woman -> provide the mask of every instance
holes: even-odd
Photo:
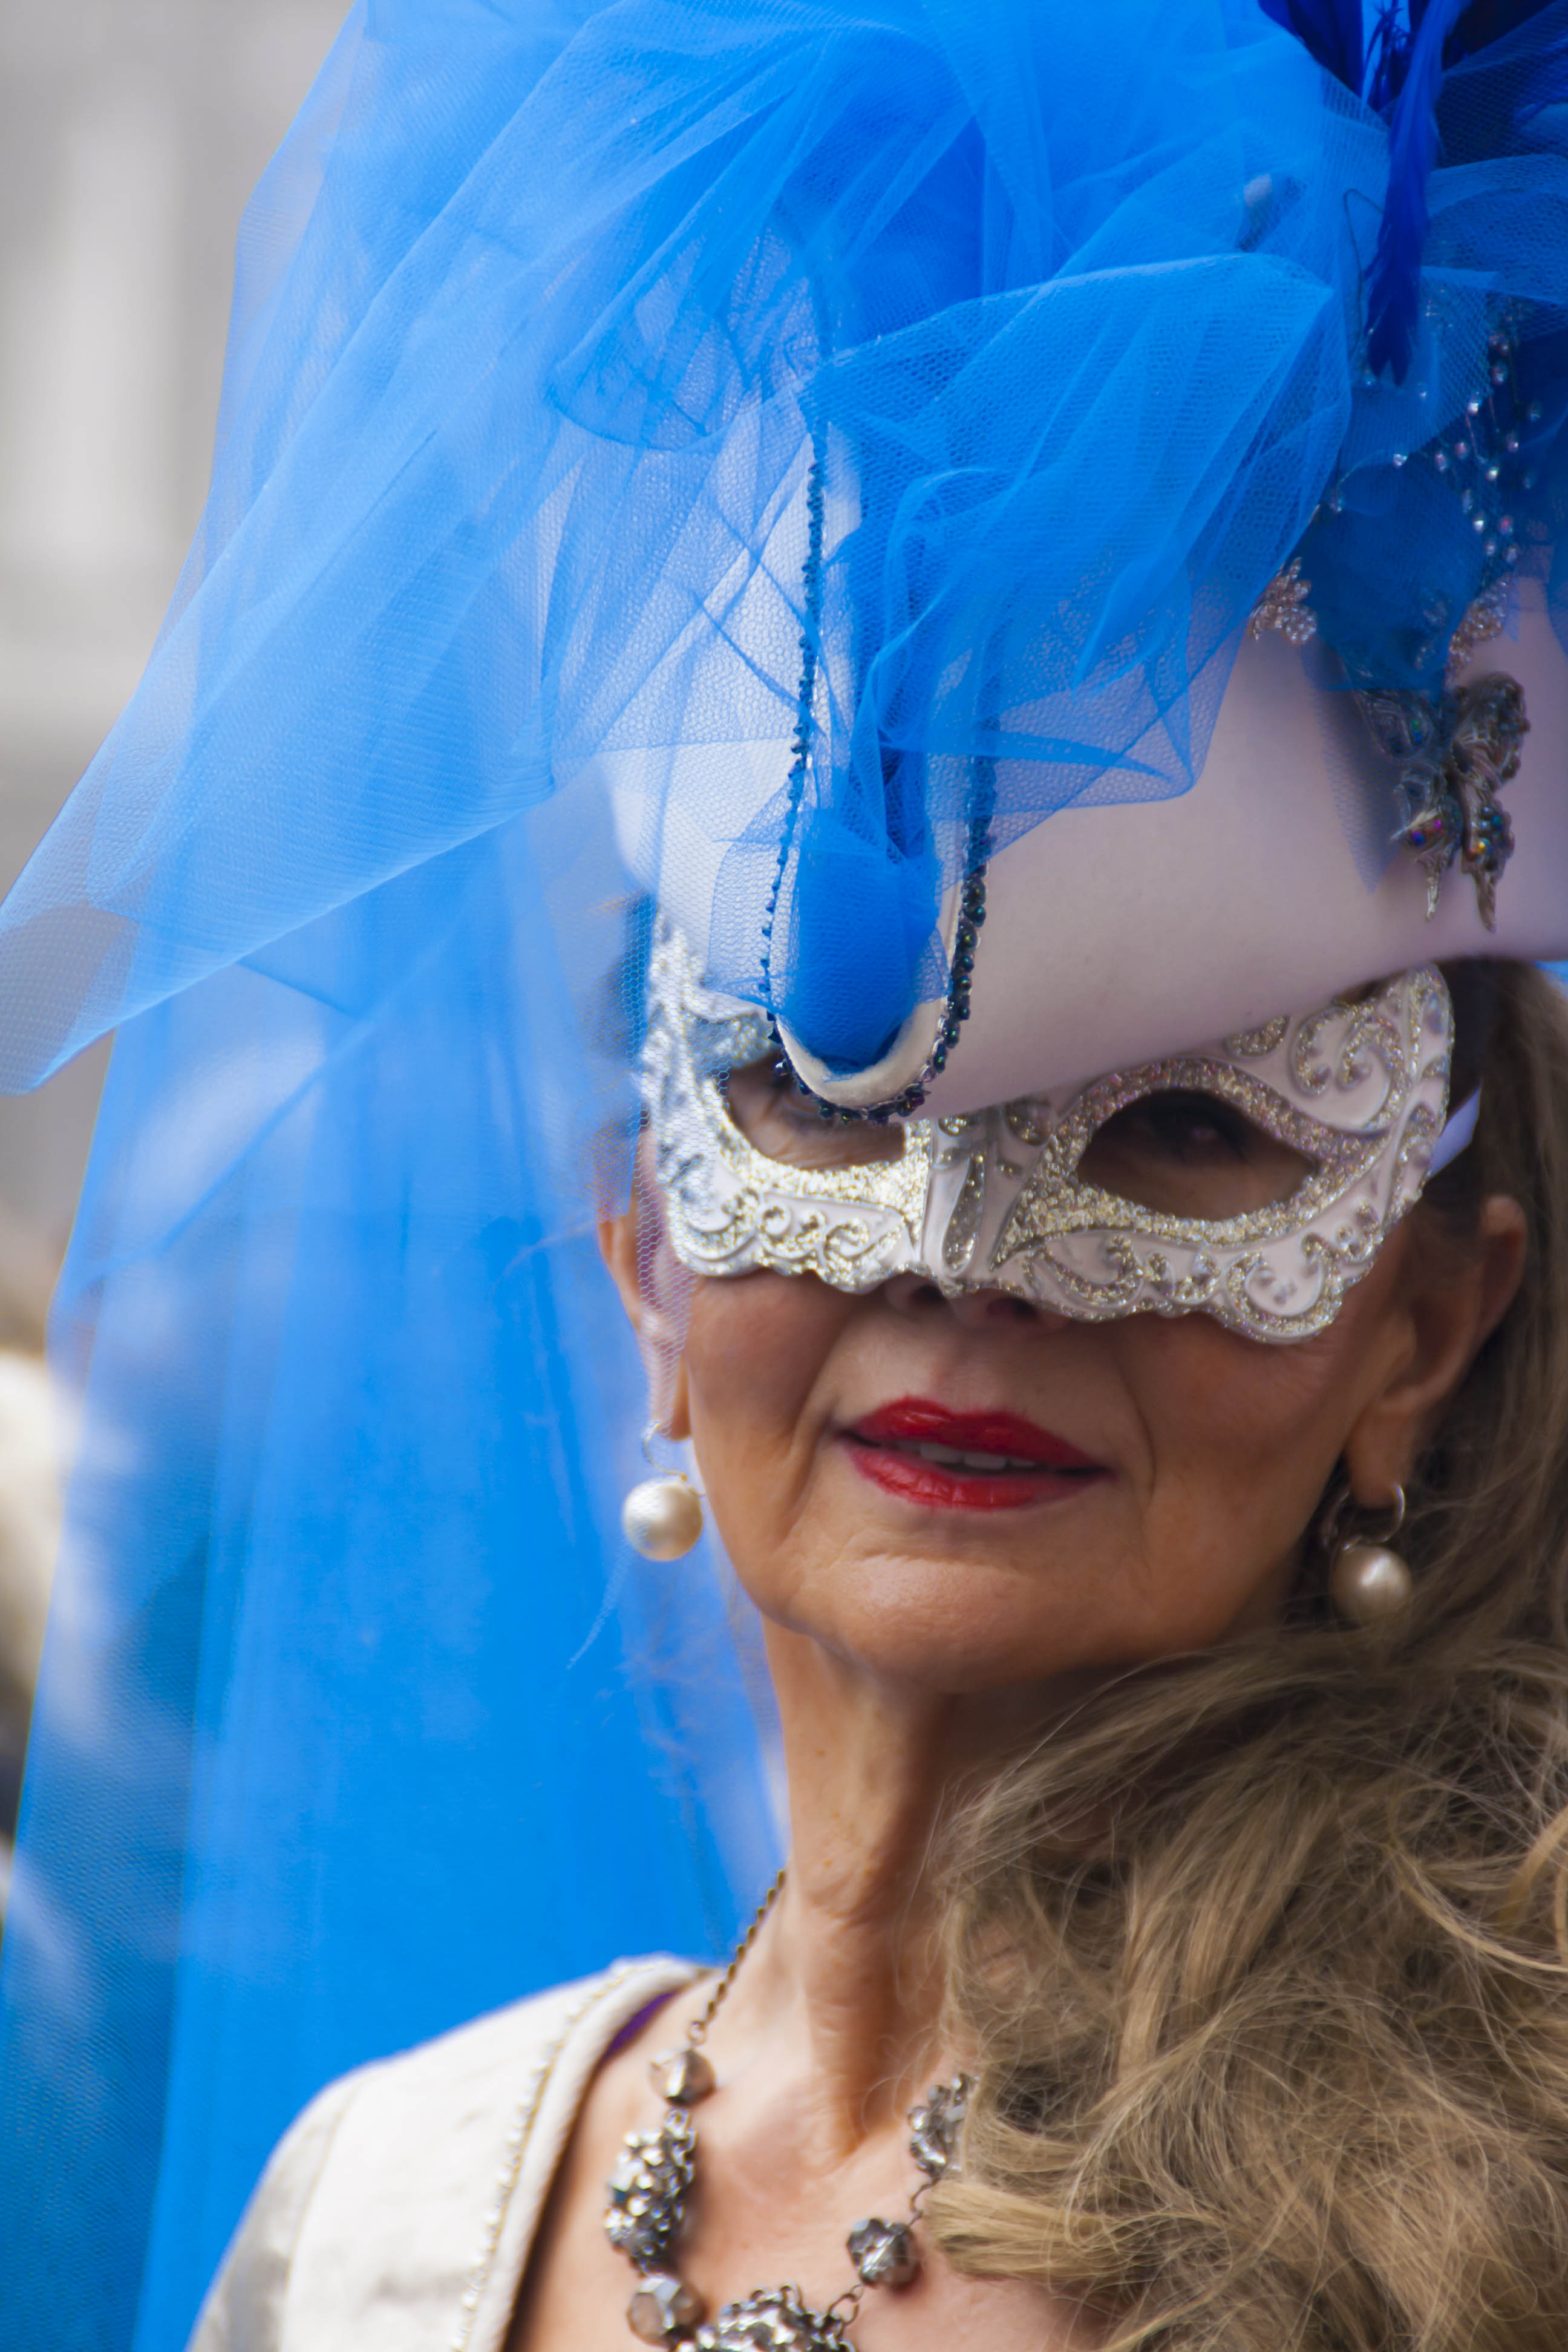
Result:
[[[594,2337],[707,2344],[1546,2345],[1568,2312],[1556,2040],[1562,1512],[1555,1409],[1525,1429],[1558,1343],[1564,1040],[1536,956],[1563,950],[1568,667],[1552,626],[1559,384],[1555,121],[1568,11],[1282,26],[1254,8],[1128,10],[1089,26],[1077,12],[603,11],[569,25],[374,26],[302,248],[243,344],[212,560],[97,783],[113,880],[84,901],[68,841],[25,883],[11,946],[72,938],[89,978],[47,991],[27,1052],[174,992],[166,1066],[231,1071],[257,982],[294,993],[245,1118],[289,1120],[299,1045],[369,1075],[260,1170],[249,1276],[288,1262],[297,1205],[343,1252],[369,1193],[425,1309],[465,1253],[516,1099],[547,1207],[506,1254],[561,1245],[583,1182],[570,1143],[614,1105],[626,1045],[593,1011],[634,878],[618,1002],[639,1042],[646,1125],[601,1128],[607,1258],[645,1350],[655,1423],[684,1442],[766,1638],[788,1765],[791,1851],[781,1895],[716,1984],[677,1959],[628,1963],[332,2084],[282,2142],[206,2306],[201,2347],[545,2347]],[[275,1513],[333,1466],[249,1426],[237,1489]],[[627,1506],[633,1538],[673,1559],[694,1535],[690,1490],[656,1477]],[[271,1347],[240,1318],[246,1381],[283,1409]],[[321,785],[303,837],[279,821],[297,761]],[[343,1293],[295,1286],[301,1328],[324,1339]],[[462,173],[418,142],[463,104]],[[380,259],[345,294],[346,221]],[[562,1316],[541,1355],[593,1346]]]
[[[904,2114],[931,2076],[979,2069],[969,2144],[985,2151],[933,2208],[934,2252],[911,2284],[866,2294],[857,2342],[1095,2345],[1175,2326],[1188,2343],[1384,2340],[1546,2343],[1562,2321],[1568,2203],[1547,2086],[1559,1961],[1535,1880],[1556,1832],[1559,1582],[1533,1566],[1565,1500],[1546,1448],[1518,1440],[1509,1486],[1534,1489],[1512,1591],[1465,1566],[1477,1519],[1498,1508],[1493,1445],[1539,1374],[1552,1297],[1568,1034],[1550,984],[1526,970],[1479,966],[1465,982],[1457,1071],[1506,1106],[1441,1172],[1317,1337],[1272,1347],[1198,1313],[1077,1322],[993,1284],[939,1286],[912,1269],[857,1292],[776,1271],[696,1280],[664,1399],[673,1434],[690,1435],[736,1570],[765,1615],[791,1779],[791,1872],[704,2041],[719,2095],[692,2101],[702,2154],[694,2221],[646,2278],[697,2280],[710,2309],[787,2276],[819,2315],[853,2282],[843,2240],[851,2219],[900,2215],[912,2180]],[[515,2347],[617,2338],[629,2280],[605,2236],[605,2189],[625,2136],[656,2121],[648,2080],[714,1990],[653,1961],[570,1995],[545,1999],[329,2093],[277,2161],[196,2341],[204,2347],[396,2341],[416,2274],[446,2284],[439,2235],[483,2247],[472,2196],[491,2179],[469,2137],[481,2116],[500,2149],[526,2110],[459,2335]],[[1211,1224],[1299,1189],[1304,1165],[1279,1140],[1196,1088],[1151,1092],[1110,1116],[1080,1165],[1134,1201],[1172,1194]],[[787,1073],[752,1062],[728,1082],[734,1122],[798,1195],[865,1161],[866,1129],[826,1129]],[[1368,1512],[1408,1486],[1434,1562],[1389,1622],[1376,1617],[1382,1550],[1330,1572],[1321,1537],[1337,1472]],[[606,1230],[605,1249],[634,1320],[668,1308],[681,1271],[654,1191]],[[653,984],[678,1036],[710,1013],[667,943]],[[818,2319],[781,2334],[720,2333],[720,2343],[837,2341]],[[1529,1261],[1539,1296],[1488,1353]],[[1488,2037],[1493,2002],[1522,2037],[1506,2068]],[[1479,1898],[1508,1919],[1479,1951]],[[942,1817],[968,1796],[942,1870]],[[1331,1625],[1331,1580],[1343,1607],[1374,1630]],[[1179,1659],[1174,1680],[1121,1670]]]

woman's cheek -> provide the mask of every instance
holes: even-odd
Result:
[[[1358,1346],[1355,1318],[1343,1311],[1341,1319],[1320,1338],[1289,1346],[1248,1342],[1198,1314],[1149,1331],[1130,1351],[1142,1359],[1131,1380],[1150,1433],[1154,1464],[1143,1549],[1148,1574],[1159,1580],[1170,1561],[1213,1564],[1203,1577],[1205,1614],[1218,1612],[1222,1625],[1247,1596],[1249,1581],[1296,1549],[1331,1477],[1353,1414]]]
[[[700,1278],[696,1286],[685,1349],[697,1442],[730,1450],[734,1443],[790,1444],[798,1438],[808,1415],[812,1393],[840,1334],[859,1302],[811,1279],[763,1272],[728,1279]]]

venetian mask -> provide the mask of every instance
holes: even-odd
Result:
[[[651,958],[645,1087],[671,1245],[690,1271],[720,1277],[759,1270],[813,1275],[842,1291],[865,1292],[900,1272],[929,1277],[947,1294],[998,1288],[1073,1319],[1203,1311],[1251,1339],[1289,1342],[1322,1331],[1430,1174],[1446,1120],[1452,1036],[1452,1005],[1436,967],[1422,965],[1362,992],[1155,1062],[964,1115],[879,1127],[824,1121],[794,1081],[763,1018],[708,993],[678,932],[664,925]]]

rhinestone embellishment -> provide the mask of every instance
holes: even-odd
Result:
[[[725,2305],[713,2324],[700,2330],[694,2341],[698,2352],[839,2352],[848,2342],[842,2321],[835,2315],[817,2312],[806,2305],[796,2286],[787,2285],[776,2289],[758,2290],[743,2299]]]
[[[701,2051],[688,2047],[654,2058],[648,2069],[656,2089],[666,2101],[687,2109],[710,2095],[717,2086],[712,2066]]]
[[[910,2284],[919,2273],[921,2262],[911,2231],[906,2224],[871,2218],[858,2223],[848,2235],[846,2244],[858,2276],[868,2286],[882,2285],[900,2286]]]
[[[1496,795],[1518,773],[1523,739],[1529,729],[1522,689],[1515,680],[1499,672],[1436,697],[1363,693],[1358,698],[1382,750],[1403,763],[1395,790],[1402,820],[1394,839],[1415,857],[1426,877],[1428,919],[1436,911],[1443,878],[1456,864],[1473,883],[1483,924],[1495,929],[1497,886],[1514,848],[1511,824]]]
[[[704,2316],[704,2305],[699,2294],[675,2273],[647,2273],[628,2304],[627,2318],[633,2333],[642,2341],[657,2345],[681,2338]]]
[[[687,2201],[695,2178],[696,2130],[686,2107],[671,2103],[657,2130],[628,2134],[621,2158],[606,2184],[607,2206],[604,2224],[611,2243],[645,2273],[666,2270],[684,2220]]]
[[[968,2075],[960,2075],[933,2087],[926,2101],[910,2111],[909,2118],[911,2131],[910,2151],[919,2168],[934,2186],[952,2167],[973,2084]]]
[[[1301,558],[1296,555],[1269,583],[1249,618],[1247,635],[1255,639],[1270,631],[1279,632],[1290,645],[1300,646],[1310,641],[1318,633],[1318,619],[1307,602],[1312,585],[1301,575]]]

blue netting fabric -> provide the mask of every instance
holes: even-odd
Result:
[[[1453,422],[1487,377],[1489,327],[1516,317],[1525,362],[1557,387],[1516,524],[1552,506],[1568,275],[1562,0],[1447,77],[1415,350],[1402,381],[1367,374],[1363,299],[1389,177],[1389,128],[1252,0],[1118,0],[1105,8],[898,0],[858,11],[814,0],[548,7],[521,0],[382,0],[358,14],[251,215],[211,507],[147,681],[9,905],[0,954],[0,1070],[19,1084],[99,1031],[418,862],[494,830],[605,755],[652,766],[644,847],[673,818],[705,873],[714,981],[776,1005],[828,1059],[868,1058],[933,974],[932,911],[966,855],[975,761],[991,762],[994,845],[1086,794],[1135,799],[1183,790],[1202,755],[1238,624],[1332,493],[1310,555],[1329,635],[1405,677],[1411,614],[1474,583],[1480,555],[1457,500],[1393,462]],[[837,519],[823,585],[825,679],[790,859],[793,924],[763,962],[799,692],[805,479],[816,448]],[[724,779],[737,745],[776,756],[777,791],[759,802]],[[673,745],[722,755],[700,790],[658,771]]]
[[[575,1018],[521,835],[430,863],[141,1017],[116,1042],[96,1156],[55,1321],[57,1364],[81,1399],[82,1432],[37,1714],[0,1984],[0,2339],[73,2352],[176,2352],[269,2147],[315,2088],[348,2067],[627,1952],[721,1952],[776,1859],[776,1832],[726,1570],[700,1551],[674,1570],[637,1560],[618,1539],[619,1499],[645,1470],[643,1372],[597,1257],[591,1184],[540,1075]]]
[[[763,1874],[774,1836],[719,1571],[635,1571],[613,1532],[617,1494],[636,1473],[641,1375],[593,1254],[595,1190],[623,1196],[633,1130],[637,894],[659,872],[700,903],[715,982],[778,1009],[825,1058],[864,1062],[942,973],[934,910],[969,856],[981,777],[994,847],[1074,802],[1179,793],[1200,765],[1239,629],[1267,582],[1301,547],[1328,635],[1366,676],[1424,677],[1490,557],[1433,467],[1406,464],[1484,394],[1505,327],[1523,427],[1512,538],[1546,572],[1557,535],[1568,259],[1563,0],[1446,73],[1404,373],[1369,371],[1364,297],[1390,181],[1391,114],[1250,0],[363,0],[247,216],[210,507],[143,685],[0,914],[0,1084],[30,1085],[110,1024],[122,1026],[57,1334],[85,1417],[6,1948],[0,2215],[30,2218],[0,2266],[0,2334],[69,2352],[172,2352],[270,2137],[338,2067],[625,1947],[719,1942]],[[816,633],[822,682],[795,757],[813,482],[826,520]],[[605,787],[636,775],[636,825]]]

